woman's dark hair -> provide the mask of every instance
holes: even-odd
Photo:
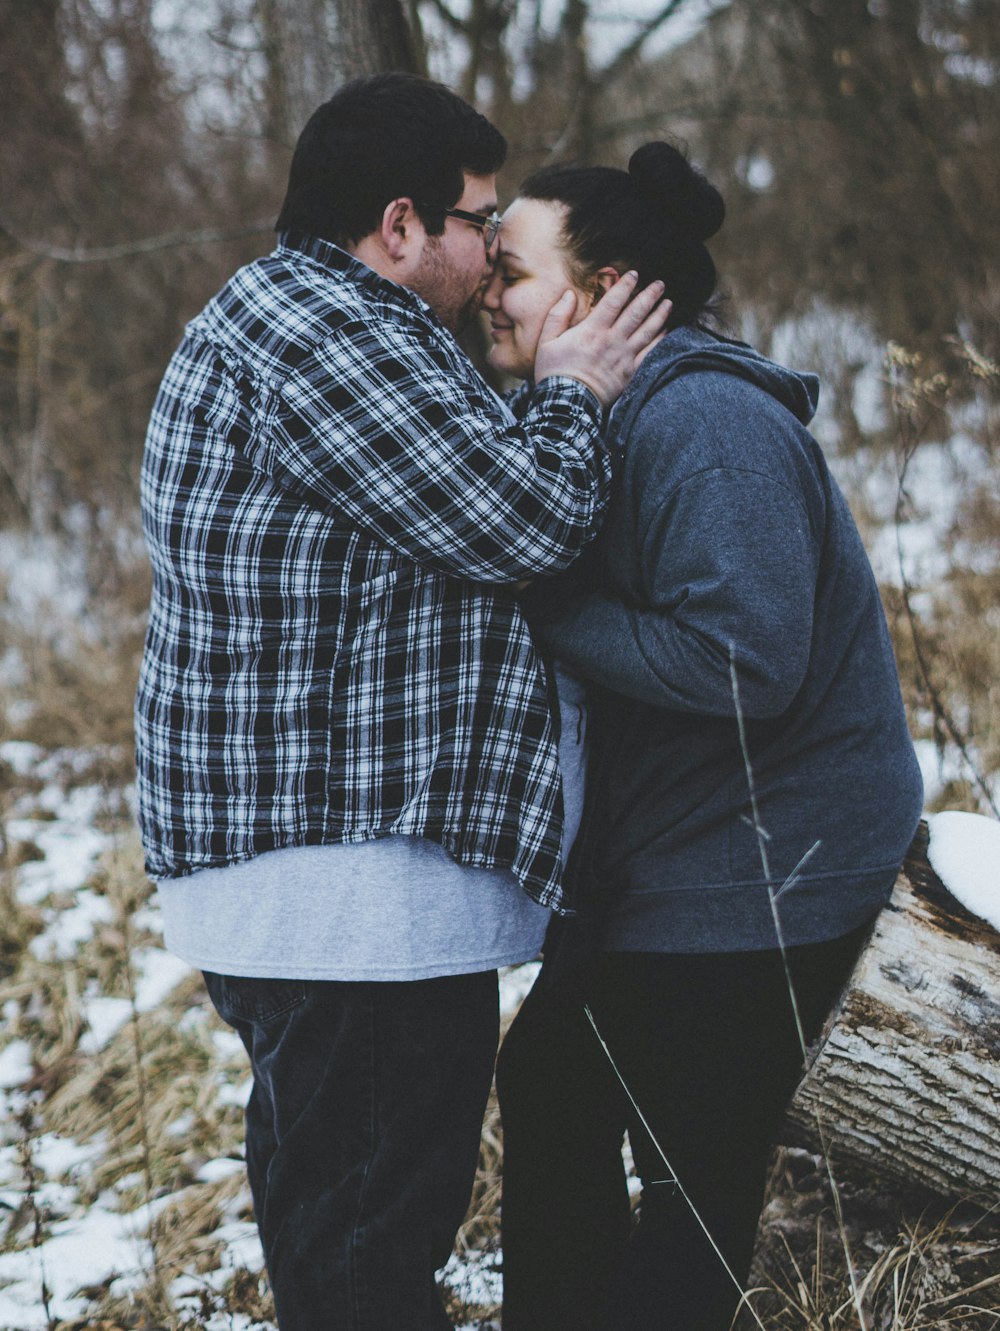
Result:
[[[564,204],[568,210],[562,231],[575,280],[582,286],[599,268],[611,265],[621,272],[634,267],[642,284],[661,278],[673,305],[668,327],[693,323],[705,312],[718,281],[715,264],[704,242],[720,229],[726,212],[722,196],[673,144],[658,141],[645,144],[630,157],[627,171],[605,167],[556,166],[542,169],[528,178],[519,189],[521,197]]]
[[[456,204],[464,190],[464,171],[484,176],[498,171],[506,156],[506,139],[481,114],[442,84],[399,71],[351,81],[313,113],[298,139],[290,168],[288,188],[275,230],[305,232],[346,246],[357,242],[378,228],[385,206],[396,197],[411,197],[430,234],[440,234],[445,224],[444,210]]]

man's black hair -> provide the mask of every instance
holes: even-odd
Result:
[[[353,245],[379,227],[386,205],[395,198],[410,197],[430,235],[442,232],[445,209],[455,205],[464,191],[463,171],[476,175],[494,174],[505,161],[507,146],[503,135],[471,106],[440,83],[396,71],[351,81],[312,114],[298,140],[291,165],[287,193],[275,229],[280,231],[306,232],[341,245]]]

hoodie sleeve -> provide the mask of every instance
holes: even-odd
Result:
[[[549,648],[586,678],[649,704],[690,712],[732,717],[735,707],[731,663],[735,665],[740,707],[746,718],[777,717],[787,709],[801,685],[809,659],[818,556],[804,504],[796,491],[771,476],[731,467],[713,467],[691,475],[657,508],[636,538],[643,587],[634,602],[601,589],[575,595],[539,629]]]

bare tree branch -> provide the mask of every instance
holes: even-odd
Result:
[[[432,8],[451,30],[464,35],[467,31],[467,24],[456,16],[443,0],[428,0]]]
[[[673,121],[718,122],[729,123],[737,113],[742,121],[785,122],[796,127],[805,123],[830,124],[830,116],[814,107],[797,108],[788,104],[741,101],[722,109],[716,104],[665,103],[655,111],[623,118],[596,127],[593,135],[595,143],[614,142],[623,135],[643,131],[660,132]],[[566,150],[574,109],[572,102],[566,115],[566,124],[561,133],[551,138],[535,139],[518,139],[515,144],[518,151],[531,154],[544,153],[551,159],[561,156]]]
[[[208,229],[175,232],[124,243],[90,248],[53,246],[38,242],[24,240],[0,219],[0,232],[20,248],[33,256],[58,262],[83,264],[113,261],[182,246],[199,246],[226,242],[273,231],[273,221],[251,223],[241,227],[228,229]]]
[[[639,54],[646,41],[668,20],[683,7],[687,0],[667,0],[658,13],[647,20],[633,38],[604,69],[595,74],[595,81],[603,85],[607,85],[619,77]]]

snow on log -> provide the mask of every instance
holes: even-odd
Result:
[[[974,1200],[985,1206],[1000,1204],[1000,932],[965,908],[943,885],[927,858],[928,826],[921,823],[887,907],[882,912],[838,1007],[816,1045],[789,1111],[790,1138],[828,1152],[835,1165],[838,1159],[952,1198]],[[1000,897],[1000,858],[985,866],[979,861],[979,877],[988,876]]]

